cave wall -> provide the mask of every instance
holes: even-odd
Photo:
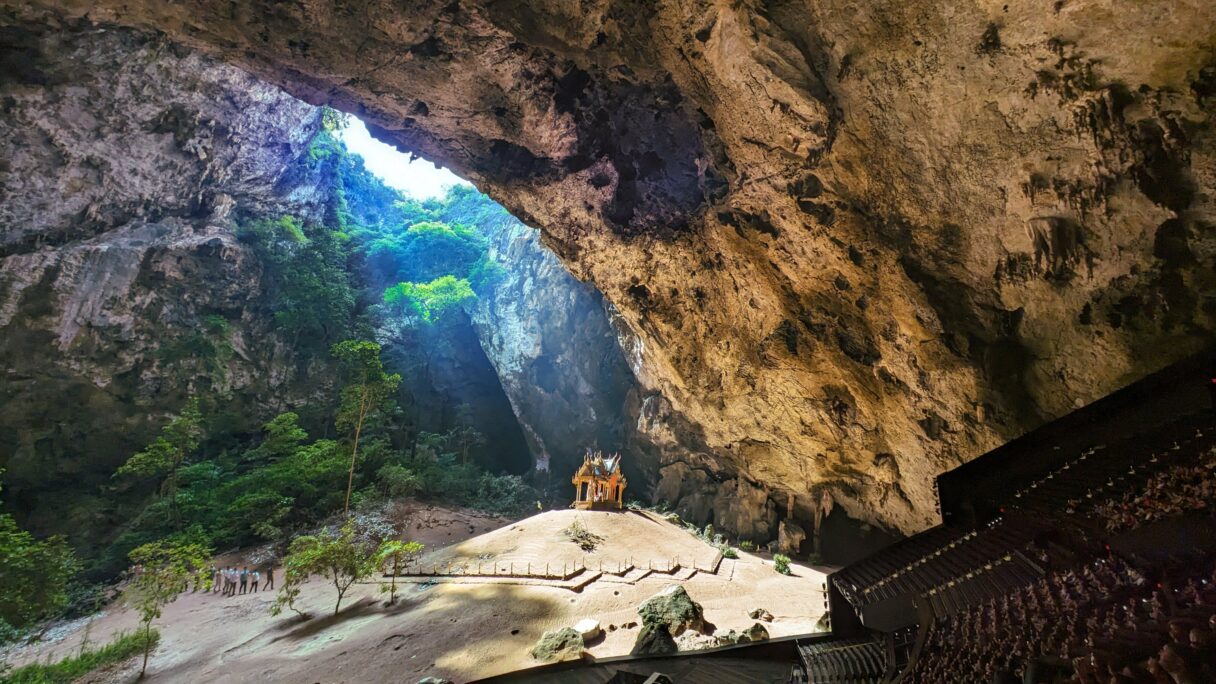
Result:
[[[790,500],[803,519],[824,491],[850,515],[908,532],[934,522],[932,476],[1210,342],[1213,329],[1213,99],[1216,95],[1215,6],[1196,1],[1033,0],[1006,4],[989,0],[906,0],[871,6],[843,0],[502,0],[422,1],[405,10],[382,1],[277,3],[39,0],[0,3],[13,16],[50,25],[78,18],[159,30],[316,103],[327,102],[372,121],[376,136],[454,168],[536,228],[569,268],[604,294],[640,386],[634,409],[659,462],[660,489],[690,501],[709,488],[756,486],[768,504]]]
[[[635,380],[622,354],[598,292],[573,278],[554,254],[541,244],[539,232],[513,219],[495,226],[490,236],[489,257],[503,269],[504,277],[491,293],[478,299],[471,314],[481,345],[497,373],[527,439],[537,470],[552,471],[555,482],[565,483],[588,447],[615,453],[625,448],[632,427],[627,403],[635,387]],[[641,476],[643,463],[630,463],[631,475]]]
[[[227,428],[257,430],[258,421],[290,406],[332,394],[332,376],[324,362],[295,352],[275,331],[259,257],[234,234],[238,217],[290,214],[316,218],[327,198],[323,180],[298,165],[320,125],[318,110],[249,75],[159,39],[120,30],[62,33],[10,26],[0,30],[0,314],[0,468],[4,468],[5,501],[35,533],[77,532],[76,542],[90,548],[124,523],[123,503],[109,491],[111,473],[194,394],[222,397],[211,409]]]

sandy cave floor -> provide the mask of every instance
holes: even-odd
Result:
[[[682,581],[658,572],[631,583],[606,574],[576,593],[568,588],[501,579],[402,583],[397,606],[386,607],[375,582],[352,586],[337,617],[333,616],[335,592],[327,580],[317,579],[306,585],[301,606],[314,616],[309,620],[268,614],[273,591],[237,596],[187,594],[166,608],[157,625],[163,638],[149,665],[150,682],[414,682],[428,674],[463,682],[537,665],[528,652],[545,630],[570,626],[584,617],[596,618],[608,632],[587,648],[593,658],[628,654],[637,635],[637,605],[671,583],[682,583],[719,633],[752,625],[747,611],[763,607],[776,617],[765,626],[773,637],[813,632],[824,611],[823,571],[795,563],[792,576],[777,575],[768,560],[743,552],[737,560],[723,559],[716,575],[700,571]],[[664,565],[677,555],[682,565],[710,566],[716,551],[690,534],[656,515],[633,512],[549,511],[514,523],[470,511],[432,506],[412,506],[401,517],[407,537],[427,544],[426,563],[495,562],[535,563],[583,561],[590,569],[631,558],[635,566]],[[52,632],[53,640],[22,648],[9,656],[11,665],[63,657],[79,649],[86,620]],[[98,644],[138,624],[134,612],[111,606],[88,627],[90,643]],[[585,553],[560,533],[575,519],[604,539],[594,553]],[[138,660],[84,680],[91,682],[130,682],[138,674]]]

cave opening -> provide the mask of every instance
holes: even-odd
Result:
[[[495,238],[518,222],[505,209],[444,167],[375,139],[360,118],[322,107],[323,124],[369,176],[380,182],[344,182],[345,206],[359,214],[358,206],[366,205],[360,222],[376,235],[361,237],[363,258],[358,265],[358,276],[366,285],[378,321],[376,334],[389,367],[401,373],[412,429],[410,449],[416,453],[420,442],[460,451],[461,461],[475,463],[491,472],[524,475],[534,468],[534,457],[495,366],[483,347],[482,338],[500,333],[490,322],[478,321],[478,310],[492,306],[495,290],[514,268],[507,256],[491,249]],[[398,196],[389,203],[367,195],[395,192]]]

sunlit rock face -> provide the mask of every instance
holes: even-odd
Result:
[[[910,532],[934,520],[933,475],[1193,350],[1213,337],[1213,111],[1216,71],[1211,44],[1216,6],[1201,2],[1068,0],[1020,3],[938,0],[888,2],[647,0],[415,2],[313,2],[3,1],[22,18],[49,24],[79,17],[160,30],[317,103],[326,101],[378,124],[377,135],[456,169],[536,228],[577,276],[594,284],[612,306],[623,349],[641,384],[634,409],[657,458],[658,490],[690,501],[734,481],[765,493],[758,520],[794,495],[796,516],[807,520],[822,488],[853,516]],[[723,511],[725,496],[697,508]]]
[[[539,232],[513,219],[496,226],[490,237],[489,257],[503,268],[504,276],[494,290],[478,300],[471,315],[482,347],[494,368],[529,444],[538,471],[551,471],[556,485],[568,490],[568,480],[588,447],[610,452],[624,450],[633,425],[628,410],[636,382],[621,352],[598,292],[573,278],[555,255],[540,243]],[[642,465],[634,461],[628,467],[640,475]]]
[[[320,126],[317,110],[244,73],[169,43],[118,30],[65,34],[10,27],[0,30],[0,251],[0,450],[6,502],[37,532],[72,532],[84,547],[105,541],[89,531],[117,531],[128,515],[107,492],[112,472],[194,393],[222,398],[208,409],[218,420],[256,430],[257,420],[318,394],[329,395],[328,378],[275,333],[273,318],[264,298],[261,261],[235,236],[240,216],[316,215],[326,199],[320,179],[301,172],[298,163]]]

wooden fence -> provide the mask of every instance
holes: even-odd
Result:
[[[568,580],[585,571],[592,571],[620,576],[624,576],[634,570],[640,569],[655,573],[674,574],[683,568],[678,556],[665,560],[648,560],[644,567],[631,558],[617,561],[598,559],[589,564],[585,559],[558,562],[552,561],[544,563],[525,561],[450,561],[445,563],[427,562],[415,559],[403,564],[396,575],[403,576],[503,577]],[[720,552],[708,567],[692,566],[699,571],[715,574],[722,558]],[[385,575],[392,574],[390,569]]]

